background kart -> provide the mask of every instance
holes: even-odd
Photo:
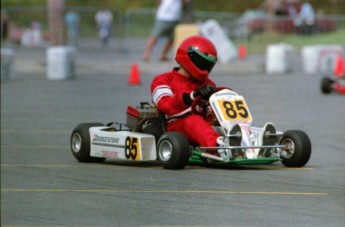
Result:
[[[320,87],[323,94],[329,94],[333,92],[336,92],[341,94],[345,94],[345,75],[341,77],[331,76],[326,76],[321,79],[321,83]]]
[[[219,89],[219,91],[213,94],[207,102],[197,99],[192,104],[192,114],[202,114],[217,131],[230,141],[230,146],[222,147],[224,152],[221,156],[218,151],[220,147],[204,147],[191,145],[183,134],[176,132],[166,132],[166,123],[162,114],[152,105],[145,102],[136,107],[128,106],[126,123],[110,123],[106,125],[99,123],[81,123],[72,131],[70,142],[71,150],[76,159],[81,162],[102,162],[106,159],[115,160],[149,161],[156,160],[166,169],[182,169],[189,163],[205,164],[211,162],[238,165],[256,165],[269,164],[280,161],[287,167],[303,167],[308,161],[311,154],[311,144],[307,134],[299,130],[289,130],[283,133],[271,128],[250,126],[253,118],[243,97],[228,89]],[[267,145],[264,141],[270,141]]]
[[[345,94],[345,70],[343,56],[339,54],[336,59],[334,66],[334,70],[331,74],[331,75],[326,74],[326,76],[322,77],[321,82],[321,86],[320,86],[322,93],[327,94],[334,92],[340,93],[341,94]]]

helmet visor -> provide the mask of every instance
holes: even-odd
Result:
[[[215,64],[217,60],[215,56],[203,54],[203,53],[196,49],[191,46],[189,46],[187,52],[188,55],[191,60],[194,64],[196,66],[200,69],[202,70],[206,70],[209,72],[211,71]]]

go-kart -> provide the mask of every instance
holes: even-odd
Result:
[[[344,75],[340,77],[332,76],[324,76],[321,80],[321,90],[323,94],[329,94],[333,92],[336,92],[341,94],[345,94],[345,75]]]
[[[182,169],[189,164],[196,164],[221,163],[232,165],[265,165],[280,161],[287,167],[303,167],[308,161],[311,154],[311,144],[308,135],[300,130],[290,130],[283,132],[277,131],[271,127],[255,127],[251,125],[253,118],[245,101],[244,97],[233,91],[225,88],[213,93],[207,102],[199,99],[194,100],[191,109],[193,114],[202,114],[216,131],[231,142],[225,146],[219,147],[206,147],[190,144],[184,135],[178,132],[166,132],[166,123],[164,117],[153,104],[145,102],[135,107],[127,106],[127,118],[126,123],[111,122],[106,125],[99,123],[83,123],[74,128],[70,140],[71,151],[76,159],[81,162],[102,162],[106,160],[150,161],[158,160],[162,167],[166,169]],[[219,152],[221,148],[223,152]]]

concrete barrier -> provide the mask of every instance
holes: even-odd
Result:
[[[73,79],[75,76],[75,55],[76,51],[74,47],[66,46],[53,46],[55,47],[51,47],[47,48],[47,78],[50,80],[62,80]]]
[[[336,58],[333,56],[342,55],[344,52],[344,48],[340,45],[312,45],[308,46],[304,46],[301,50],[301,54],[303,65],[303,69],[304,73],[309,74],[321,74],[329,70],[329,67],[332,67],[333,62],[326,62],[328,61],[332,61]]]
[[[291,63],[291,54],[293,50],[293,46],[286,44],[283,43],[279,44],[272,44],[267,46],[266,53],[266,60],[265,69],[267,74],[282,73],[286,73],[291,71],[292,70]]]
[[[1,80],[6,79],[11,79],[15,78],[15,53],[12,49],[6,48],[1,48]]]
[[[232,61],[236,59],[237,57],[237,49],[235,45],[232,41],[226,34],[224,30],[221,26],[216,20],[212,19],[210,19],[203,23],[200,23],[199,27],[202,35],[203,35],[212,41],[216,48],[218,53],[218,58],[219,62],[224,64]]]
[[[174,52],[175,54],[179,46],[182,42],[185,39],[190,36],[196,35],[200,35],[200,31],[198,25],[196,24],[181,24],[177,25],[174,31]]]

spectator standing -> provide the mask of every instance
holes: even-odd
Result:
[[[293,19],[297,16],[298,12],[299,0],[288,0],[290,1],[286,1],[286,7],[288,16]]]
[[[23,34],[21,38],[21,44],[24,46],[37,47],[43,45],[43,42],[41,28],[41,22],[40,22],[37,20],[33,20],[31,23],[31,27],[24,30]]]
[[[1,11],[1,42],[5,41],[8,36],[9,25],[8,22],[8,16],[6,12]]]
[[[80,17],[78,13],[76,11],[72,10],[68,12],[67,13],[65,16],[65,22],[67,25],[68,31],[67,31],[69,43],[73,45],[73,46],[77,46],[79,41],[80,29]]]
[[[315,22],[315,13],[314,9],[310,3],[306,2],[304,2],[301,7],[300,11],[296,18],[294,22],[295,26],[299,28],[300,32],[303,34],[309,34],[313,33],[313,30]]]
[[[189,2],[191,0],[161,0],[159,3],[158,9],[156,13],[154,26],[150,36],[148,39],[143,55],[143,61],[149,61],[154,47],[160,37],[166,37],[167,39],[165,46],[163,48],[160,58],[161,61],[165,61],[169,60],[168,55],[169,51],[173,45],[174,37],[174,30],[176,26],[180,21],[182,17],[182,12],[184,4]]]
[[[105,47],[108,44],[111,37],[112,30],[113,14],[108,10],[101,10],[96,13],[95,18],[98,28],[99,34],[101,38],[102,43]]]

